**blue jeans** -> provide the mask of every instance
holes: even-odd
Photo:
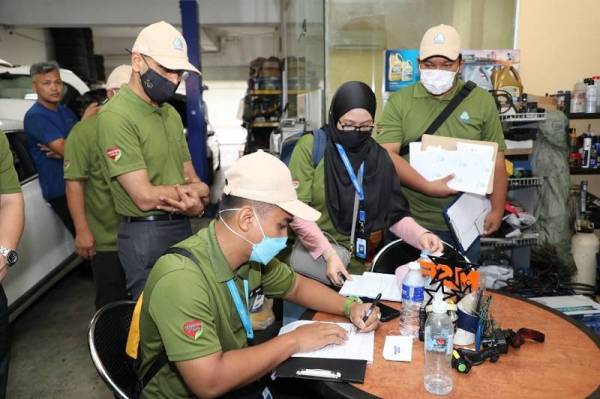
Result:
[[[472,263],[478,264],[480,256],[480,240],[481,239],[477,238],[468,251],[464,254],[469,260]],[[460,252],[460,245],[456,241],[450,231],[434,230],[429,230],[438,236],[442,240],[451,245]]]

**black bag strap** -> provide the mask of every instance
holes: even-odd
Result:
[[[138,391],[140,395],[144,388],[152,379],[166,364],[170,364],[164,346],[160,353],[156,356],[147,372],[139,379],[138,384]],[[177,254],[189,258],[201,271],[202,269],[198,260],[191,252],[183,248],[179,247],[171,247],[164,252],[162,256],[169,254]],[[176,370],[173,366],[172,368]]]
[[[461,104],[463,100],[467,98],[472,91],[477,85],[471,81],[467,81],[458,93],[448,104],[424,132],[423,134],[435,134],[440,127],[459,105]],[[403,156],[409,153],[409,143],[400,147],[399,155]],[[421,136],[417,139],[412,142],[421,142]]]

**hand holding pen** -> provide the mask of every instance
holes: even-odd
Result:
[[[379,293],[374,300],[364,316],[363,317],[363,322],[366,322],[371,315],[373,311],[377,305],[380,299],[381,299],[382,293]]]
[[[380,311],[377,305],[380,296],[380,294],[374,303],[361,303],[363,304],[356,303],[352,304],[350,311],[350,320],[360,332],[368,332],[376,329],[379,325]]]

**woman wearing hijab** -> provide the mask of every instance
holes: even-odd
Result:
[[[407,202],[401,193],[400,186],[393,164],[386,150],[379,146],[371,136],[376,108],[376,99],[372,90],[363,82],[351,81],[339,87],[332,100],[327,124],[321,128],[326,134],[325,157],[313,168],[313,135],[307,134],[299,140],[291,157],[289,167],[297,189],[298,198],[321,212],[321,218],[315,223],[296,218],[291,225],[299,239],[292,252],[290,264],[299,272],[327,284],[331,281],[338,286],[344,281],[340,277],[350,278],[349,273],[362,274],[365,270],[364,261],[377,250],[382,240],[385,228],[415,247],[435,252],[442,249],[442,244],[438,237],[417,224],[410,215]],[[333,239],[333,244],[327,239],[326,235]]]

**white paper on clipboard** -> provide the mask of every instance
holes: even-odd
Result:
[[[484,231],[484,222],[487,215],[491,209],[491,202],[484,196],[467,193],[463,193],[444,211],[445,217],[457,240],[465,253],[473,243]]]
[[[410,154],[410,165],[426,179],[430,181],[442,178],[454,173],[454,178],[448,182],[448,186],[458,191],[467,192],[482,195],[491,193],[493,188],[494,171],[498,147],[497,143],[452,138],[425,134],[422,138],[422,142],[414,142],[409,144]]]

